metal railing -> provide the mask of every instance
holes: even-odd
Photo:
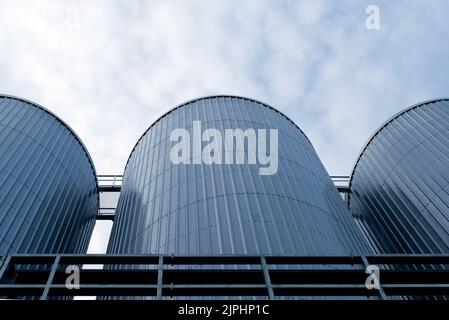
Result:
[[[123,180],[123,175],[98,175],[99,187],[100,192],[120,192]],[[346,196],[349,191],[348,185],[349,185],[350,176],[337,175],[335,176],[331,176],[331,178],[339,192],[344,195],[344,199],[346,202]],[[113,221],[115,216],[115,208],[107,207],[100,207],[97,216],[96,220],[109,220]]]
[[[123,181],[123,175],[98,175],[99,192],[102,193],[116,192],[120,192]],[[100,207],[98,210],[96,220],[109,220],[113,221],[115,216],[115,212],[116,208],[114,207]]]
[[[331,176],[331,178],[333,182],[337,188],[338,191],[342,193],[348,193],[349,191],[349,183],[350,177],[341,175],[340,176],[336,175],[337,176]]]
[[[331,299],[338,297],[349,299],[414,299],[419,298],[445,299],[445,295],[449,295],[449,255],[383,255],[361,256],[268,256],[260,255],[198,256],[137,255],[12,255],[0,257],[0,296],[7,298],[18,298],[31,297],[46,300],[50,297],[87,296],[115,297],[121,296],[157,299],[212,297],[242,298],[247,297],[256,297],[260,299],[310,298]],[[79,269],[79,288],[69,289],[66,283],[70,274],[66,273],[67,265],[82,266],[104,264],[105,269]],[[378,265],[380,286],[376,289],[368,289],[365,283],[368,276],[367,266]]]
[[[102,207],[101,206],[98,210],[96,220],[109,220],[114,221],[115,216],[115,212],[116,208]]]
[[[98,175],[97,177],[98,179],[99,191],[102,192],[120,192],[123,180],[123,175]]]
[[[100,192],[106,191],[119,192],[121,188],[123,180],[123,175],[97,175],[99,184]],[[336,175],[331,177],[332,181],[333,181],[337,188],[345,188],[347,189],[349,182],[350,177],[343,175]]]

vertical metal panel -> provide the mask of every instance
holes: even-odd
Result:
[[[159,119],[148,129],[135,146],[126,166],[122,188],[108,249],[109,253],[141,254],[145,253],[176,254],[350,254],[367,250],[360,232],[308,139],[296,125],[285,116],[268,105],[251,99],[228,96],[213,96],[190,101],[173,109]],[[279,169],[274,175],[259,175],[259,165],[225,165],[187,164],[173,165],[169,159],[170,149],[174,143],[169,140],[170,133],[177,128],[187,129],[192,136],[192,124],[194,120],[202,121],[202,129],[215,128],[223,133],[225,129],[279,129]]]
[[[377,250],[384,253],[449,253],[449,99],[439,99],[415,105],[394,116],[381,126],[369,140],[359,156],[353,170],[350,182],[349,206],[352,213]]]
[[[50,112],[37,104],[15,97],[0,95],[0,254],[15,253],[81,253],[86,252],[95,221],[98,204],[98,190],[95,170],[89,155],[81,141],[67,125]]]

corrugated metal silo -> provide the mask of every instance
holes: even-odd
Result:
[[[38,104],[11,96],[0,95],[0,254],[17,253],[81,253],[86,252],[95,221],[98,204],[98,190],[95,170],[88,152],[73,130],[53,114]]]
[[[226,254],[349,254],[366,251],[364,240],[310,142],[299,128],[284,115],[266,104],[250,99],[232,96],[213,96],[193,100],[176,107],[157,120],[144,134],[133,149],[126,166],[122,188],[107,253],[136,254],[191,254],[195,255]],[[226,151],[217,155],[220,160],[211,165],[200,156],[210,141],[203,135],[206,129],[215,129],[223,135],[222,146],[226,145],[226,130],[253,130],[257,134],[265,129],[267,149],[263,150],[247,141],[244,147],[233,144],[231,148],[233,153],[247,153],[246,164],[225,164]],[[260,153],[269,154],[270,145],[274,142],[269,135],[269,129],[278,129],[278,168],[274,174],[261,174],[261,163],[249,164],[251,155],[258,159]],[[169,136],[177,129],[186,130],[191,138],[191,153],[188,157],[190,164],[174,164],[170,156],[176,143]],[[199,137],[201,145],[195,145]]]
[[[352,213],[379,253],[449,253],[449,99],[439,99],[418,104],[404,110],[387,121],[374,133],[362,150],[354,167],[350,182],[349,206]]]

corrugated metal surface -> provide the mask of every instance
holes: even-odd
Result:
[[[354,167],[350,182],[349,206],[354,216],[379,252],[388,253],[449,253],[449,103],[449,99],[439,99],[415,105],[397,114],[380,127],[370,139],[362,151]]]
[[[68,126],[49,111],[34,103],[15,97],[0,95],[0,253],[86,253],[89,240],[94,226],[98,202],[98,190],[95,170],[89,155],[80,140]]]
[[[266,253],[279,254],[347,254],[365,251],[364,240],[331,180],[307,138],[296,125],[285,116],[267,105],[251,99],[227,96],[216,96],[192,100],[173,109],[155,122],[137,143],[129,159],[125,170],[123,184],[108,249],[108,253],[139,254],[144,253],[203,254]],[[215,128],[222,132],[226,129],[279,129],[279,169],[274,175],[259,175],[259,165],[180,164],[173,165],[169,157],[170,149],[175,143],[169,140],[170,133],[176,128],[186,128],[192,136],[192,124],[194,120],[202,121],[202,129]]]

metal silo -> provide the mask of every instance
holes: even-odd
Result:
[[[197,255],[220,254],[347,254],[358,253],[366,250],[362,236],[308,139],[294,123],[280,112],[261,102],[246,98],[231,96],[214,96],[196,99],[177,106],[154,122],[138,141],[129,158],[125,170],[123,183],[107,253],[136,254],[190,254]],[[189,135],[189,152],[185,154],[176,148]],[[244,133],[243,144],[238,144],[236,132]],[[173,161],[173,154],[183,157],[185,162]],[[263,160],[263,154],[272,156],[273,163]],[[277,129],[278,147],[275,151],[275,133]],[[216,148],[212,153],[210,146],[213,140]],[[274,170],[274,154],[278,160]],[[174,133],[180,140],[171,138]]]
[[[354,166],[350,182],[349,206],[352,213],[378,252],[385,253],[449,253],[449,99],[439,99],[418,104],[404,110],[386,121],[372,136],[362,150]]]
[[[38,104],[11,96],[0,95],[0,254],[17,253],[82,253],[87,251],[88,244],[95,222],[98,204],[98,190],[95,170],[91,159],[85,147],[71,128],[53,114]]]

